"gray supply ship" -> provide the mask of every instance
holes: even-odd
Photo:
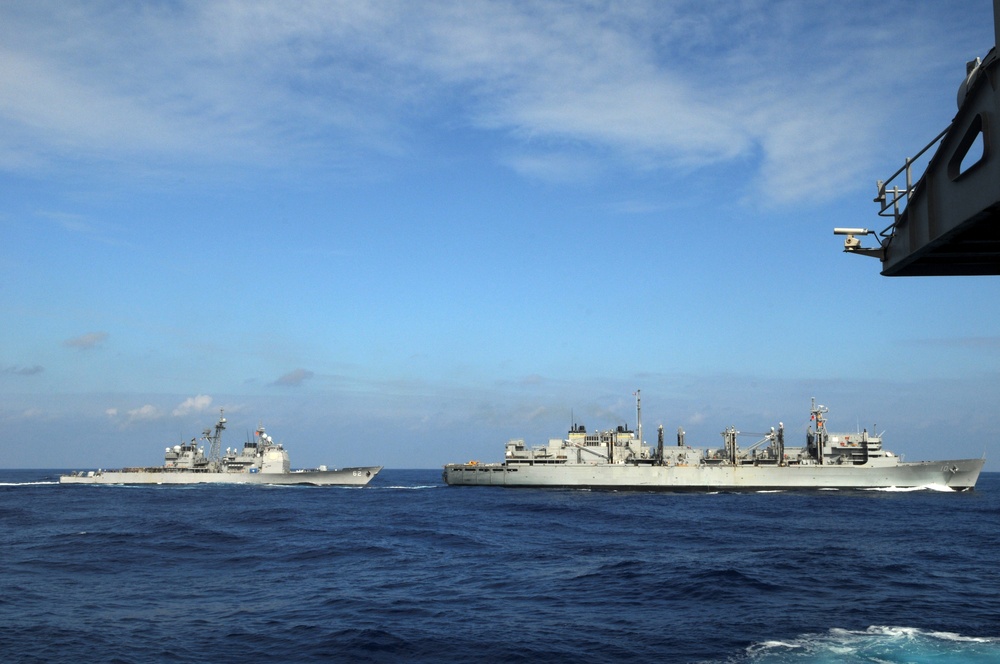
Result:
[[[442,475],[446,484],[521,487],[553,487],[626,490],[709,491],[947,487],[954,490],[973,489],[986,459],[972,459],[908,462],[882,448],[882,438],[865,430],[854,433],[829,433],[826,427],[827,408],[812,401],[810,424],[803,447],[786,445],[782,423],[751,445],[742,448],[736,443],[739,432],[732,426],[723,431],[723,446],[712,450],[687,447],[684,432],[679,428],[676,445],[664,445],[662,425],[655,448],[642,441],[641,402],[637,391],[637,434],[622,425],[615,430],[590,433],[574,423],[565,439],[551,439],[547,445],[530,448],[521,439],[507,442],[504,463],[481,463],[447,464]]]
[[[221,452],[221,437],[227,421],[220,411],[220,418],[213,429],[205,429],[202,439],[209,444],[209,454],[193,439],[188,443],[166,448],[164,465],[157,467],[126,468],[115,470],[80,471],[60,476],[59,481],[65,484],[174,484],[219,483],[297,485],[366,485],[382,470],[381,466],[356,467],[328,470],[325,466],[307,470],[291,470],[288,453],[281,443],[275,443],[262,427],[258,427],[253,440],[248,440],[241,449],[227,449],[224,456]]]

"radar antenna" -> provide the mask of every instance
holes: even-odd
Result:
[[[209,443],[209,459],[213,464],[219,462],[221,458],[221,437],[227,421],[224,415],[223,409],[220,409],[220,417],[214,428],[214,433],[212,429],[205,429],[203,433],[203,439]]]

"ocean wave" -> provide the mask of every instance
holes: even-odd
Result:
[[[0,482],[0,487],[30,486],[53,485],[59,484],[59,481],[35,481],[33,482]]]
[[[935,484],[929,484],[916,487],[884,487],[861,489],[867,491],[890,492],[898,492],[931,491],[951,493],[956,491],[956,490],[945,485]]]
[[[926,630],[914,627],[875,625],[863,630],[832,628],[826,633],[806,634],[795,639],[762,641],[747,648],[745,656],[738,661],[756,664],[791,664],[801,662],[834,661],[849,664],[865,662],[932,661],[944,664],[955,663],[971,664],[995,662],[1000,658],[1000,638],[968,636],[950,632]]]
[[[0,487],[0,530],[4,556],[0,661],[188,661],[238,664],[246,661],[459,662],[487,659],[492,662],[703,662],[735,664],[930,662],[1000,662],[999,624],[1000,598],[988,572],[995,563],[1000,499],[1000,473],[987,473],[974,494],[790,492],[780,496],[624,493],[473,488],[414,492],[438,486],[439,470],[386,470],[364,489],[335,492],[314,488],[220,485],[144,487]],[[0,479],[18,483],[54,480],[52,471],[11,471]]]

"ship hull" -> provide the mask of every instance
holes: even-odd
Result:
[[[163,484],[224,484],[358,486],[365,486],[381,471],[383,467],[353,467],[334,470],[307,470],[284,473],[236,472],[203,472],[187,470],[169,470],[156,468],[103,471],[60,476],[60,484],[109,484],[132,485]]]
[[[959,490],[973,489],[984,464],[983,458],[927,462],[901,463],[892,466],[814,465],[796,465],[792,466],[716,465],[668,466],[624,464],[453,464],[445,466],[443,478],[448,485],[568,488],[607,490],[680,491],[732,491],[903,488],[938,486]]]

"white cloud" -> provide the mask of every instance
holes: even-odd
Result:
[[[71,74],[72,69],[60,71],[56,62],[34,54],[7,50],[0,51],[0,59],[5,65],[0,74],[0,87],[6,95],[17,96],[17,104],[7,102],[1,106],[5,120],[28,134],[40,134],[46,131],[57,131],[48,142],[58,142],[62,147],[87,151],[100,146],[117,151],[139,148],[165,148],[154,139],[165,134],[165,128],[159,125],[164,121],[142,107],[140,98],[130,96],[127,89],[117,90],[89,77],[78,77]]]
[[[157,419],[163,416],[162,415],[161,411],[153,405],[147,404],[135,409],[133,409],[128,411],[128,422],[132,422]]]
[[[205,395],[199,395],[194,397],[189,397],[172,411],[172,416],[185,416],[189,414],[202,412],[211,406],[212,402],[212,397]]]
[[[885,95],[886,71],[905,61],[909,79],[919,81],[951,45],[927,38],[939,16],[934,8],[891,2],[889,7],[858,2],[806,10],[801,2],[632,2],[613,5],[553,2],[462,1],[429,4],[371,5],[353,2],[307,2],[289,6],[267,2],[171,4],[162,8],[75,6],[43,2],[0,9],[0,168],[14,170],[64,158],[117,161],[142,155],[145,162],[197,161],[263,165],[338,159],[361,163],[357,157],[406,153],[403,143],[419,126],[456,124],[500,136],[505,143],[498,157],[527,176],[558,180],[589,175],[594,164],[606,161],[641,168],[694,168],[759,158],[757,183],[769,199],[788,202],[825,195],[855,181],[875,158],[892,113],[920,102],[921,86],[901,86]],[[897,15],[897,30],[881,29],[885,15]],[[588,158],[566,158],[567,148],[590,150]]]

